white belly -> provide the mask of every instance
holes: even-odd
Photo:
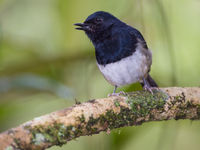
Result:
[[[148,55],[142,54],[140,50],[136,50],[136,52],[134,52],[132,56],[128,56],[128,57],[122,59],[118,62],[111,63],[104,66],[102,65],[97,64],[100,70],[104,76],[107,81],[111,84],[115,86],[121,86],[131,84],[142,80],[143,77],[146,77],[147,74],[151,65],[151,52],[148,50],[146,50],[150,55]]]

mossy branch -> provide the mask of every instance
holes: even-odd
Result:
[[[45,149],[54,145],[62,145],[71,140],[82,136],[96,134],[102,131],[109,131],[113,129],[126,126],[139,125],[144,122],[176,119],[183,119],[200,120],[200,88],[178,88],[174,87],[172,88],[162,88],[159,90],[155,90],[153,95],[145,91],[140,91],[129,93],[125,95],[92,100],[84,103],[75,105],[71,107],[51,113],[47,115],[36,118],[17,127],[0,134],[0,150],[28,149],[37,150]]]

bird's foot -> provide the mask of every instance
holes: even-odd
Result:
[[[109,96],[107,97],[115,96],[119,96],[121,94],[119,93],[112,93],[107,95]]]
[[[153,91],[159,91],[159,88],[157,87],[152,87],[144,85],[143,89],[149,92],[153,95]]]
[[[149,92],[153,95],[152,87],[151,87],[146,84],[145,84],[143,88],[145,90]]]
[[[119,94],[122,95],[127,95],[124,91],[120,91]]]
[[[151,87],[152,90],[160,90],[159,87]]]
[[[153,90],[159,90],[159,88],[157,87],[151,87],[148,81],[144,78],[143,79],[143,83],[141,83],[143,87],[143,89],[149,92],[153,95]]]
[[[127,94],[123,91],[118,92],[120,93],[114,93],[108,94],[108,97],[115,96],[125,95]]]

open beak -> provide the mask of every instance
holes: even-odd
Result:
[[[79,26],[74,29],[80,30],[84,30],[85,31],[90,30],[90,29],[89,25],[88,25],[84,23],[76,23],[73,25]]]

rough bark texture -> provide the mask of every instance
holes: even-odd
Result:
[[[157,121],[175,119],[183,119],[200,120],[200,88],[196,87],[190,88],[180,88],[174,87],[172,88],[162,88],[159,90],[154,90],[154,94],[144,91],[139,91],[125,94],[127,95],[116,96],[100,99],[91,100],[84,103],[75,105],[69,108],[57,111],[47,115],[36,118],[17,127],[9,130],[0,134],[0,150],[29,149],[38,150],[45,149],[54,145],[62,145],[71,140],[81,136],[96,134],[102,131],[109,131],[113,129],[126,126],[139,125],[144,122],[153,121]]]

